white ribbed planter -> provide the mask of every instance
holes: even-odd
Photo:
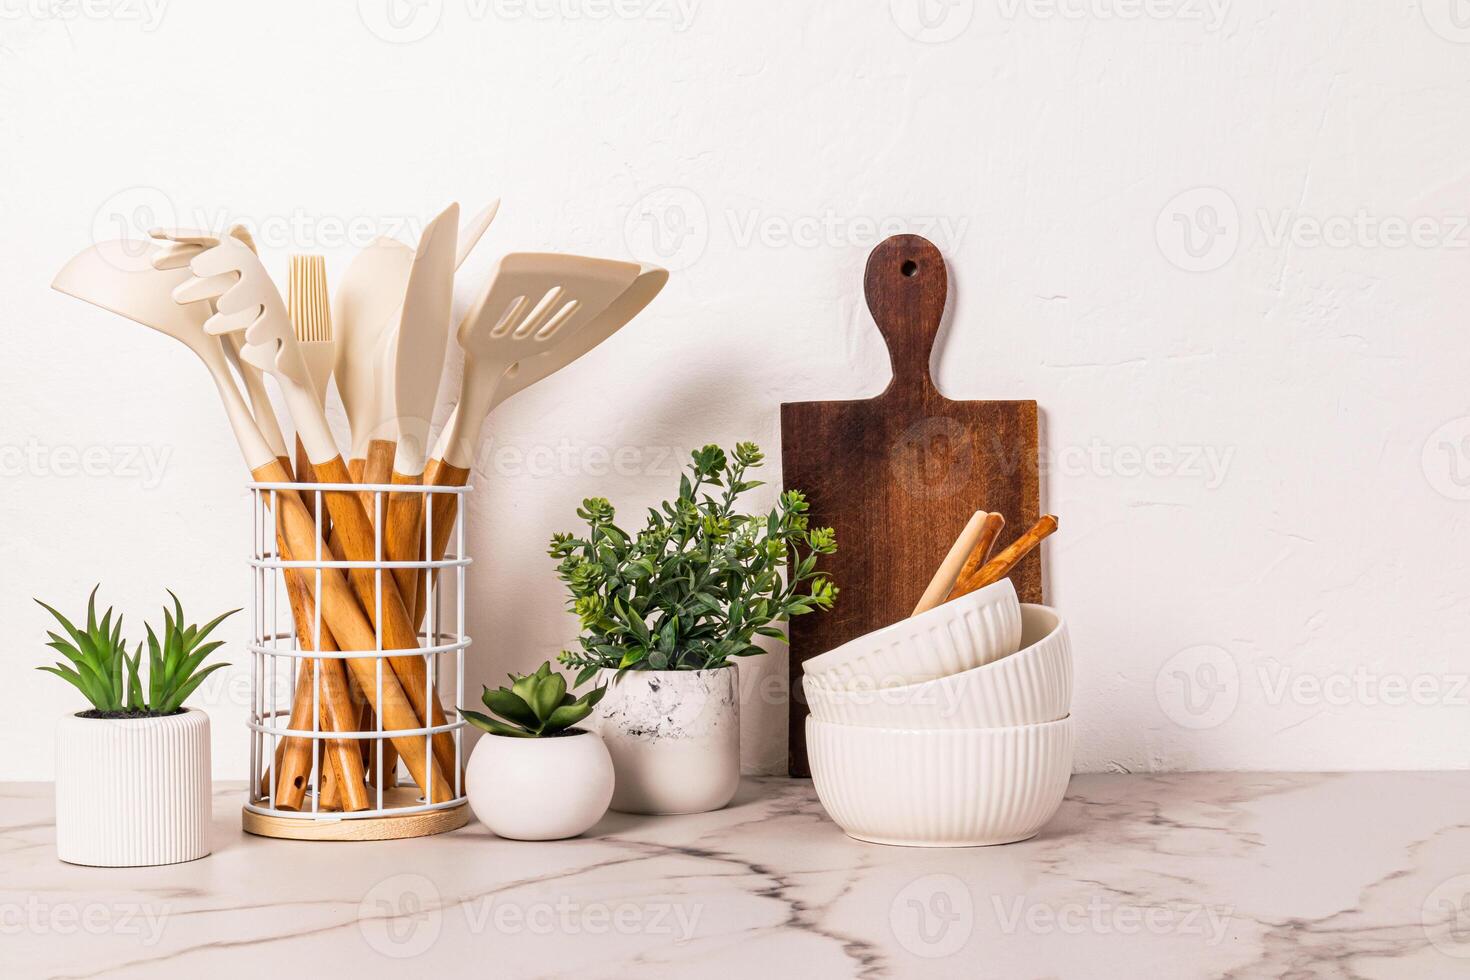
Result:
[[[598,682],[610,685],[592,717],[612,758],[616,777],[611,810],[644,814],[688,814],[720,809],[729,803],[738,788],[740,772],[738,668],[733,665],[715,670],[657,671],[630,671],[613,683],[614,671],[601,671]]]
[[[117,867],[160,865],[193,860],[208,855],[211,799],[210,729],[206,713],[188,708],[183,713],[165,717],[133,719],[88,719],[69,713],[58,724],[56,763],[56,842],[59,859],[78,865]]]

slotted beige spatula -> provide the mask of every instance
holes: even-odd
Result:
[[[441,438],[443,466],[465,470],[472,464],[482,424],[496,402],[496,394],[506,372],[513,365],[551,349],[551,344],[571,341],[577,329],[587,325],[633,283],[642,269],[634,263],[549,253],[512,253],[502,258],[487,289],[463,319],[456,335],[466,359],[454,421]],[[572,328],[562,332],[574,320]]]
[[[424,478],[427,484],[438,486],[466,485],[484,421],[495,404],[497,389],[508,369],[516,363],[552,351],[573,340],[634,283],[640,272],[639,265],[620,261],[546,253],[510,253],[501,259],[486,289],[461,322],[456,335],[465,357],[459,402],[440,436]],[[454,523],[456,506],[453,494],[438,494],[429,507],[432,526],[431,554],[435,561],[443,557]],[[415,624],[421,623],[427,607],[426,589],[420,591],[414,612]]]
[[[606,308],[589,323],[546,350],[514,364],[501,378],[491,403],[490,411],[517,393],[546,378],[572,363],[609,338],[645,308],[658,294],[667,282],[670,272],[660,267],[644,264],[633,283]],[[442,456],[446,439],[442,434],[434,453],[435,460]],[[445,432],[453,427],[456,408],[446,423]]]
[[[644,309],[660,292],[669,279],[669,271],[660,267],[643,264],[632,283],[590,323],[550,349],[517,362],[502,377],[491,402],[491,410],[515,394],[562,369],[602,343]]]
[[[252,411],[262,435],[283,462],[288,462],[285,440],[273,407],[265,388],[262,372],[252,366],[240,361],[238,357],[239,336],[232,335],[223,341],[227,357],[242,379]],[[248,229],[242,223],[230,226],[228,234],[239,239],[258,254],[258,249]]]

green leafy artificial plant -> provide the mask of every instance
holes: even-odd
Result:
[[[809,528],[807,500],[799,490],[785,491],[767,514],[737,514],[737,499],[763,483],[746,479],[747,471],[760,466],[765,458],[755,443],[738,443],[730,454],[712,444],[694,452],[687,473],[681,476],[678,498],[651,509],[645,527],[634,536],[615,525],[613,506],[604,498],[586,499],[576,513],[587,525],[586,535],[554,534],[548,550],[569,593],[569,607],[580,620],[579,649],[562,651],[559,661],[579,669],[578,686],[598,671],[713,669],[726,666],[731,659],[764,652],[753,641],[757,635],[785,640],[784,633],[771,624],[813,611],[831,609],[839,589],[816,568],[818,557],[835,553],[837,545],[832,528]]]

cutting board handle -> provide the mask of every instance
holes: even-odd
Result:
[[[869,255],[864,276],[865,296],[872,315],[887,344],[894,377],[882,397],[922,398],[939,395],[930,374],[930,360],[947,300],[947,274],[943,256],[935,245],[920,235],[895,235],[878,244]]]

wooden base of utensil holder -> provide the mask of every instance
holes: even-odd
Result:
[[[345,818],[333,819],[331,814],[322,814],[313,819],[274,816],[258,813],[246,808],[242,809],[242,830],[253,835],[280,839],[320,841],[368,841],[401,839],[430,836],[459,829],[469,822],[471,813],[466,802],[453,807],[395,815],[353,819]],[[384,793],[385,805],[412,806],[420,799],[417,787],[401,787]]]

